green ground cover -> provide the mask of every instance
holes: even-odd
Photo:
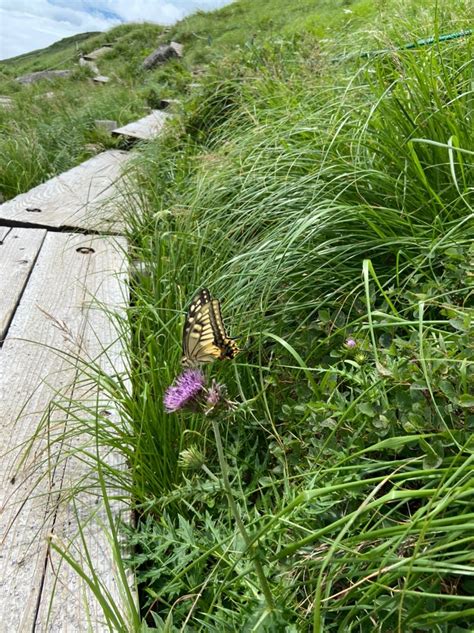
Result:
[[[341,631],[469,631],[473,621],[471,552],[468,543],[472,536],[472,227],[472,44],[468,39],[445,45],[384,55],[370,60],[329,62],[333,51],[300,34],[254,44],[211,70],[201,94],[188,104],[183,121],[164,142],[145,149],[139,165],[141,189],[147,192],[146,221],[130,230],[136,255],[148,268],[133,290],[134,364],[131,374],[137,398],[123,403],[131,428],[138,430],[129,459],[135,472],[134,495],[143,500],[143,518],[132,536],[148,618],[179,630],[191,624],[196,630]],[[160,406],[165,389],[179,370],[182,313],[196,289],[205,284],[222,300],[227,322],[245,350],[231,363],[214,363],[208,375],[227,385],[230,397],[239,402],[237,411],[219,416],[236,504],[253,542],[250,548],[243,539],[223,491],[211,422],[204,416],[166,414]],[[434,32],[462,26],[462,12],[447,15],[424,14]],[[267,581],[263,582],[251,558],[259,560]],[[402,31],[396,43],[417,38]]]
[[[469,632],[474,622],[472,546],[474,525],[472,432],[474,427],[472,324],[473,260],[473,39],[468,37],[399,52],[394,48],[422,37],[469,28],[469,4],[389,3],[380,8],[367,3],[299,3],[284,23],[283,3],[242,1],[211,15],[199,14],[175,26],[171,35],[189,44],[189,58],[154,73],[142,90],[165,88],[177,95],[197,62],[204,71],[199,92],[185,99],[181,117],[170,125],[167,136],[142,147],[135,161],[132,187],[139,192],[141,214],[129,213],[130,259],[140,262],[132,284],[128,321],[120,324],[129,348],[131,391],[124,377],[99,376],[121,410],[120,426],[105,417],[78,416],[77,428],[125,455],[129,468],[125,473],[99,462],[103,493],[118,483],[133,496],[136,526],[124,528],[130,548],[124,563],[137,573],[142,611],[127,623],[128,614],[108,615],[112,630],[205,631]],[[236,408],[207,414],[165,413],[162,396],[180,371],[182,315],[195,291],[204,285],[221,299],[225,322],[243,350],[233,361],[217,361],[205,369],[206,378],[224,384]],[[392,48],[391,52],[365,59],[346,55],[373,48]],[[97,470],[91,454],[83,456]],[[260,28],[255,38],[248,25]]]

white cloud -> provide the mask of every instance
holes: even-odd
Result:
[[[182,18],[185,12],[179,5],[184,4],[183,2],[177,2],[173,3],[159,0],[156,1],[152,0],[103,0],[96,3],[92,1],[90,4],[104,5],[104,8],[119,15],[125,22],[149,21],[164,24],[170,24]]]
[[[198,9],[209,10],[229,4],[231,0],[0,0],[0,60],[50,45],[61,38],[88,31],[104,31],[122,22],[156,22],[162,24],[172,24]]]
[[[35,0],[28,2],[21,0],[0,0],[0,60],[49,45],[62,38],[86,31],[98,31],[107,29],[119,23],[120,19],[111,20],[98,15],[94,15],[66,7],[54,6],[46,0]]]

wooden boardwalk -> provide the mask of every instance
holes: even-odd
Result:
[[[116,553],[109,537],[108,519],[97,474],[95,459],[99,450],[101,460],[117,469],[126,468],[116,453],[103,454],[96,444],[96,431],[101,422],[109,428],[120,421],[113,402],[97,386],[87,369],[92,366],[109,375],[124,375],[126,367],[122,342],[107,311],[124,316],[128,299],[127,242],[122,236],[124,225],[121,209],[131,201],[124,192],[123,176],[130,153],[112,149],[98,155],[0,206],[0,633],[103,632],[114,630],[87,582],[57,553],[50,543],[55,543],[72,557],[92,579],[96,573],[102,584],[101,595],[107,595],[125,616],[124,587],[115,565]],[[148,139],[160,133],[168,114],[161,113],[129,125]],[[128,511],[125,502],[111,501],[111,510],[114,518]]]
[[[153,110],[151,114],[135,122],[129,123],[128,125],[118,128],[113,131],[113,134],[136,140],[149,140],[159,135],[162,131],[166,122],[171,116],[170,114],[159,110]]]
[[[126,244],[122,238],[47,232],[41,229],[12,229],[4,243],[13,255],[18,251],[17,242],[23,244],[24,269],[35,263],[29,277],[17,269],[18,260],[13,256],[6,278],[16,282],[2,316],[4,327],[11,318],[0,352],[0,442],[1,520],[0,589],[1,631],[86,631],[88,618],[93,631],[109,631],[97,603],[83,582],[49,545],[52,538],[84,566],[87,551],[102,572],[105,587],[120,605],[121,599],[114,566],[114,553],[108,541],[106,516],[96,478],[82,462],[78,449],[95,451],[93,436],[79,432],[82,424],[92,424],[101,411],[113,411],[113,406],[86,376],[86,363],[96,362],[105,372],[123,372],[125,360],[120,342],[102,305],[113,310],[123,310],[126,302]],[[79,484],[83,491],[71,501],[67,493]],[[40,429],[29,454],[24,452],[36,430]],[[79,522],[84,525],[84,547],[79,531]],[[71,407],[71,399],[81,404]]]
[[[123,233],[124,226],[121,218],[117,211],[120,195],[117,184],[130,154],[120,150],[110,150],[96,156],[64,173],[1,205],[0,206],[0,225],[21,226],[35,226],[50,229],[77,229],[102,233]]]
[[[0,94],[0,108],[6,109],[10,109],[13,107],[14,103],[13,99],[11,97],[7,96],[1,96]]]
[[[97,450],[93,433],[83,432],[86,425],[93,429],[101,417],[110,425],[116,415],[113,402],[97,389],[86,370],[91,363],[109,375],[124,374],[126,361],[120,338],[105,310],[123,314],[127,303],[127,244],[123,237],[110,234],[124,231],[120,208],[124,198],[118,183],[130,153],[109,150],[0,206],[0,614],[0,633],[110,631],[101,607],[85,581],[50,547],[53,540],[87,571],[91,566],[100,576],[104,591],[125,611],[122,588],[115,565],[115,551],[109,540],[108,523],[93,457]],[[123,504],[112,502],[114,517],[127,510]],[[119,455],[101,455],[120,469]],[[84,454],[90,455],[90,464],[84,464]]]

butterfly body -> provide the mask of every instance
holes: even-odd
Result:
[[[184,323],[182,349],[183,349],[182,364],[186,366],[193,366],[218,360],[231,359],[240,351],[234,340],[227,335],[223,321],[219,301],[211,297],[209,290],[203,288],[196,294],[191,303]]]

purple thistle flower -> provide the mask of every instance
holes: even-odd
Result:
[[[345,346],[350,349],[352,349],[356,347],[357,346],[357,342],[354,338],[350,337],[345,341]]]
[[[186,369],[177,377],[173,383],[167,390],[163,399],[165,410],[169,413],[174,412],[187,407],[188,408],[194,404],[204,388],[205,382],[204,374],[200,370],[194,369]]]

